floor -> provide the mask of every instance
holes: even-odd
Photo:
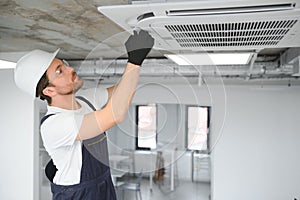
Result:
[[[186,181],[181,180],[177,182],[176,186],[174,191],[170,191],[170,186],[167,184],[161,185],[160,188],[157,184],[153,184],[152,192],[150,190],[149,183],[149,179],[143,178],[141,184],[141,192],[143,200],[181,200],[209,200],[210,188],[210,184],[206,183]],[[117,197],[118,195],[118,200],[136,200],[135,192],[131,191],[124,191],[124,198],[122,198],[122,192],[116,188]],[[51,200],[50,187],[42,187],[41,200]]]
[[[168,185],[163,185],[159,187],[157,184],[153,184],[153,188],[151,193],[149,186],[149,181],[148,179],[144,179],[142,180],[141,189],[142,199],[145,200],[180,200],[209,200],[210,189],[210,185],[209,183],[205,183],[186,181],[180,181],[176,186],[174,191],[170,191],[170,186]],[[124,198],[122,198],[122,192],[117,189],[116,192],[119,200],[132,200],[136,199],[134,191],[125,191],[124,196]]]

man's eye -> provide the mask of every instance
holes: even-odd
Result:
[[[58,75],[62,74],[62,71],[63,70],[60,69],[56,70],[55,74],[56,73]]]

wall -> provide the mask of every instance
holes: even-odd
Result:
[[[156,102],[164,104],[169,103],[199,104],[212,106],[212,122],[211,127],[212,139],[211,143],[213,147],[212,156],[212,188],[214,200],[251,199],[261,200],[270,199],[275,200],[300,198],[300,162],[299,158],[300,144],[299,124],[300,120],[300,88],[294,86],[290,87],[284,86],[275,87],[271,86],[233,86],[219,87],[213,86],[209,88],[195,86],[173,85],[161,85],[154,84],[148,85],[137,91],[134,101],[135,104]],[[1,135],[0,150],[1,163],[0,168],[0,199],[13,200],[17,199],[32,200],[36,195],[34,188],[35,179],[34,172],[38,172],[33,157],[38,151],[34,149],[35,134],[34,111],[34,103],[29,97],[19,91],[14,84],[12,70],[0,70],[1,86],[1,124],[0,131]],[[129,116],[122,126],[130,133],[134,132],[128,124],[133,116]],[[179,167],[183,172],[187,167]],[[118,139],[116,134],[113,139]]]
[[[209,105],[212,106],[211,120],[211,132],[212,136],[211,145],[213,149],[212,154],[212,185],[213,199],[220,200],[245,199],[251,199],[261,200],[270,199],[275,200],[300,198],[300,160],[298,159],[300,150],[300,137],[298,124],[300,123],[300,90],[299,86],[288,87],[287,85],[276,86],[264,85],[225,86],[225,88],[216,86],[211,86],[208,88],[200,88],[196,86],[170,85],[159,86],[160,85],[149,85],[138,91],[134,99],[134,103],[139,104],[151,103],[155,102],[160,103],[175,103]],[[179,161],[179,170],[185,179],[189,177],[189,155],[185,154]]]
[[[224,113],[225,98],[224,87],[212,86],[212,85],[208,87],[204,86],[200,88],[196,85],[174,85],[158,83],[147,83],[143,84],[140,84],[133,101],[132,105],[125,122],[124,122],[107,132],[113,144],[109,146],[131,149],[135,149],[135,130],[132,125],[135,118],[135,105],[153,103],[157,103],[158,107],[158,149],[163,150],[165,155],[165,163],[168,167],[170,163],[170,151],[177,147],[178,151],[175,157],[177,163],[180,179],[191,180],[191,157],[190,152],[185,152],[185,143],[186,137],[184,133],[186,124],[185,118],[186,112],[185,114],[186,105],[214,105],[214,108],[217,108],[218,112]],[[137,172],[141,168],[147,168],[145,165],[148,158],[148,154],[142,154],[141,156],[137,155],[135,160]],[[214,121],[214,126],[217,132],[222,126],[222,120],[218,119]],[[209,174],[202,178],[200,176],[197,180],[207,181]],[[221,119],[224,115],[220,114],[220,119]],[[116,152],[114,148],[111,152]]]
[[[278,200],[286,199],[287,200],[300,199],[300,162],[299,158],[300,146],[300,136],[299,132],[300,114],[300,88],[290,88],[284,86],[276,89],[272,88],[253,89],[245,87],[232,87],[227,89],[227,109],[225,125],[221,137],[218,141],[213,152],[213,195],[215,200],[230,200],[234,199],[253,200],[263,200],[267,199]]]
[[[0,119],[1,123],[0,130],[1,137],[0,144],[0,156],[1,160],[0,169],[0,199],[11,200],[15,200],[19,199],[26,200],[31,200],[37,197],[36,191],[34,191],[35,181],[34,173],[35,167],[33,158],[37,151],[34,151],[34,126],[35,128],[34,119],[34,102],[30,98],[30,97],[23,93],[15,86],[13,78],[13,70],[0,70],[0,78],[1,82],[0,86],[1,96],[1,101],[0,108],[1,112]]]

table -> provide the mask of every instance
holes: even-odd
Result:
[[[112,166],[110,166],[114,169],[117,169],[117,166],[118,162],[131,158],[128,156],[121,155],[117,154],[113,154],[115,155],[109,155],[109,159],[112,164]]]
[[[116,187],[120,185],[121,184],[123,183],[118,184],[117,182],[117,178],[120,178],[124,176],[127,172],[123,171],[122,171],[111,169],[111,174],[113,185]]]

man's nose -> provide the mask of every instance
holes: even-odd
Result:
[[[70,66],[66,66],[67,70],[72,73],[73,71],[74,73],[74,68]]]

